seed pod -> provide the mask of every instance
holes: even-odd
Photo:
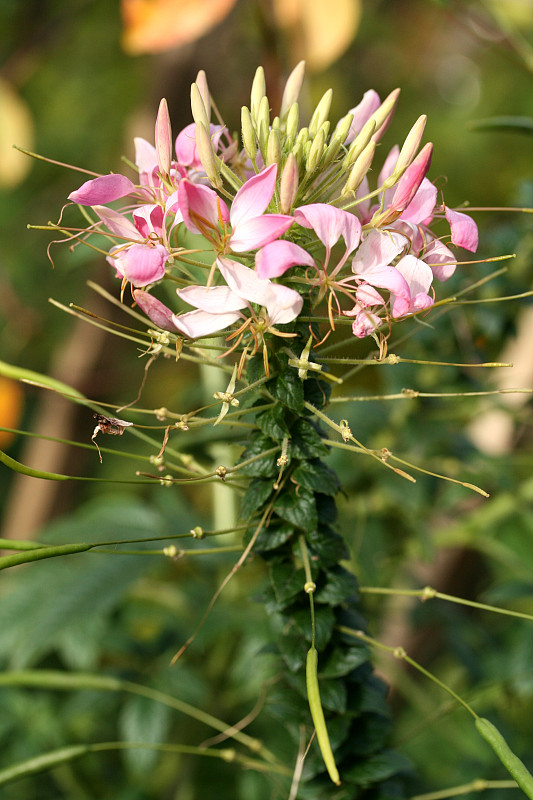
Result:
[[[513,777],[519,786],[530,799],[533,800],[533,777],[524,764],[512,751],[503,736],[493,724],[487,719],[478,717],[475,721],[476,728],[480,734],[491,747],[502,763]]]
[[[312,718],[315,727],[317,739],[326,768],[333,783],[337,785],[341,783],[339,774],[331,746],[328,733],[321,702],[319,689],[317,668],[318,666],[318,654],[315,647],[311,647],[308,651],[306,665],[306,680],[308,700]]]

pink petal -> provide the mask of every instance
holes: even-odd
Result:
[[[368,272],[364,275],[365,281],[372,286],[386,289],[390,292],[409,301],[411,295],[408,283],[402,274],[394,267],[385,266]]]
[[[144,205],[134,210],[133,215],[135,226],[141,235],[145,238],[154,233],[158,236],[162,236],[163,216],[163,209],[158,205]]]
[[[181,315],[173,315],[172,321],[176,328],[189,338],[193,339],[202,336],[207,336],[224,329],[238,320],[241,316],[239,312],[233,312],[217,314],[211,314],[207,312],[199,310],[195,310]]]
[[[139,235],[136,228],[131,221],[122,214],[112,209],[102,206],[97,205],[92,208],[111,233],[127,240],[139,241]]]
[[[294,320],[300,314],[303,304],[303,298],[298,292],[288,287],[278,284],[270,284],[269,290],[270,296],[265,303],[270,321],[272,325],[279,324],[286,324]]]
[[[406,242],[405,238],[400,233],[380,231],[376,229],[371,229],[359,247],[352,263],[353,272],[359,275],[364,276],[376,268],[388,265],[393,259],[401,253],[405,246]]]
[[[183,220],[187,228],[193,233],[202,234],[207,228],[218,229],[219,219],[225,225],[229,219],[227,207],[214,190],[206,186],[195,184],[185,178],[180,183],[178,190],[179,205],[183,216]]]
[[[192,123],[187,126],[178,134],[175,144],[175,149],[178,162],[184,166],[204,171],[198,154],[196,142],[196,123]],[[216,152],[219,145],[220,139],[226,129],[223,126],[210,124],[210,133],[213,146]]]
[[[412,298],[421,292],[426,293],[431,285],[433,277],[433,273],[430,267],[423,261],[412,255],[406,255],[400,260],[396,266],[396,270],[404,277],[409,287]]]
[[[234,229],[249,220],[263,214],[267,208],[273,196],[276,182],[277,164],[272,164],[261,172],[246,181],[236,194],[231,206],[230,215],[231,224]]]
[[[433,240],[425,250],[423,256],[424,260],[432,270],[434,277],[443,282],[452,276],[456,268],[456,260],[454,254],[443,243],[438,240]]]
[[[255,271],[226,257],[219,257],[217,260],[217,265],[220,271],[230,288],[235,294],[249,302],[264,305],[271,299],[270,287],[273,286],[269,280],[259,278]]]
[[[392,149],[389,151],[378,177],[377,187],[381,186],[387,178],[391,176],[399,156],[400,152],[398,145],[394,145]]]
[[[361,130],[364,125],[370,118],[375,111],[380,107],[381,103],[379,96],[374,90],[369,90],[364,94],[360,103],[348,112],[353,114],[353,121],[347,138],[344,144],[349,144]]]
[[[290,227],[294,221],[293,217],[285,215],[271,214],[265,214],[242,222],[235,228],[228,242],[229,247],[235,252],[244,252],[262,247],[283,235]]]
[[[374,288],[366,283],[359,286],[356,292],[356,299],[359,304],[364,307],[374,305],[384,305],[385,301],[381,294]]]
[[[368,335],[378,328],[382,323],[381,317],[366,309],[359,312],[352,326],[352,333],[358,338],[362,338]]]
[[[135,151],[135,162],[140,174],[140,182],[144,184],[148,182],[146,179],[144,181],[142,176],[151,176],[154,170],[157,166],[157,156],[155,147],[141,137],[137,137],[134,139]]]
[[[152,246],[143,244],[135,244],[121,251],[113,263],[119,273],[136,287],[142,287],[160,280],[165,276],[165,264],[169,256],[168,251],[161,245]]]
[[[409,205],[418,191],[430,167],[433,149],[432,143],[427,143],[403,174],[398,183],[392,200],[390,208],[396,211],[404,211]]]
[[[243,309],[247,306],[247,302],[237,295],[227,286],[221,286],[211,287],[208,289],[204,286],[190,286],[176,291],[179,297],[189,304],[203,311],[210,313],[219,313],[232,312]]]
[[[294,213],[295,221],[302,226],[313,229],[326,248],[326,263],[328,262],[331,249],[341,236],[344,238],[347,247],[344,259],[356,248],[359,243],[361,235],[361,223],[355,215],[327,204],[317,203],[298,207]]]
[[[103,204],[119,199],[135,192],[136,188],[129,178],[120,174],[109,174],[87,181],[75,191],[68,195],[68,199],[80,205],[87,206],[91,206]]]
[[[314,260],[308,252],[299,246],[291,242],[283,240],[277,240],[268,244],[256,253],[255,262],[255,269],[258,277],[262,279],[271,278],[277,278],[283,274],[290,268],[298,265],[315,266]]]
[[[419,292],[414,298],[412,302],[413,308],[416,310],[421,310],[430,307],[434,304],[434,299],[424,292]]]
[[[165,98],[161,99],[155,125],[155,145],[158,163],[160,170],[163,175],[169,175],[171,166],[172,154],[172,139],[171,126],[167,102]]]
[[[176,329],[172,320],[173,312],[156,298],[147,292],[137,289],[132,293],[139,307],[158,328],[169,331],[175,331]]]
[[[445,212],[446,218],[450,225],[451,231],[451,239],[452,243],[472,252],[476,252],[478,245],[478,229],[476,224],[473,219],[464,213],[455,211],[446,207]]]
[[[428,179],[424,178],[414,197],[402,213],[400,219],[417,225],[431,217],[434,210],[437,198],[437,189]]]

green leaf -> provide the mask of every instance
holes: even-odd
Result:
[[[335,622],[335,616],[333,610],[328,606],[320,606],[315,609],[315,647],[319,652],[325,649],[332,635]],[[312,632],[309,608],[294,611],[292,616],[296,625],[307,642],[311,643],[312,639]]]
[[[314,494],[308,490],[301,488],[298,492],[295,487],[292,492],[285,492],[278,497],[274,504],[274,510],[281,518],[293,524],[297,527],[307,531],[315,529],[318,523],[316,506]]]
[[[154,743],[166,741],[170,720],[170,709],[162,704],[141,696],[128,697],[122,708],[119,719],[119,729],[121,737],[128,742],[139,742]],[[123,753],[123,757],[131,773],[135,775],[138,780],[144,778],[145,783],[150,780],[150,775],[160,755],[156,750],[127,750]]]
[[[282,606],[299,594],[303,595],[305,582],[305,573],[302,568],[298,569],[292,561],[284,561],[270,563],[270,577],[277,601]]]
[[[356,723],[358,736],[350,741],[350,755],[361,756],[368,756],[375,753],[383,748],[390,736],[391,728],[391,722],[389,718],[376,714],[366,714],[357,718]]]
[[[338,605],[345,601],[349,598],[357,595],[358,583],[354,575],[342,567],[338,566],[326,570],[326,582],[315,594],[316,602],[328,604],[334,606]]]
[[[276,377],[272,382],[268,384],[268,388],[274,397],[284,406],[297,413],[302,413],[304,406],[304,392],[302,382],[298,376],[297,371],[291,368],[287,368],[288,370]]]
[[[337,518],[337,507],[334,498],[326,494],[316,493],[315,496],[318,519],[321,524],[327,524],[335,522]]]
[[[343,770],[343,778],[361,786],[370,786],[375,783],[383,781],[399,773],[408,773],[412,771],[411,763],[402,755],[392,750],[386,750],[381,753],[359,762]]]
[[[332,678],[342,677],[349,674],[358,667],[369,660],[370,656],[369,650],[365,645],[361,644],[360,646],[352,646],[344,647],[338,646],[334,648],[323,665],[321,663],[319,669],[319,677]]]
[[[266,479],[255,478],[249,485],[242,500],[240,515],[244,519],[250,518],[254,512],[263,506],[273,491],[273,484],[271,479]]]
[[[289,428],[286,421],[286,409],[280,404],[276,404],[274,407],[258,415],[256,421],[261,431],[266,435],[276,441],[281,442],[283,438],[289,436]]]
[[[331,384],[326,381],[313,377],[308,377],[304,383],[304,397],[306,401],[312,404],[315,408],[322,409],[328,404],[331,393]]]
[[[293,524],[280,522],[280,524],[273,523],[267,527],[262,528],[254,544],[253,548],[254,552],[263,553],[277,549],[287,542],[294,535],[295,531]],[[245,533],[242,541],[246,547],[256,528],[249,528]]]
[[[279,471],[276,464],[277,459],[275,454],[264,458],[260,458],[240,470],[241,474],[253,477],[261,477],[265,478],[269,477],[276,478]],[[239,463],[256,456],[260,456],[264,451],[273,448],[274,444],[270,438],[264,435],[254,436],[251,443],[242,454],[239,460]]]
[[[314,426],[310,421],[303,419],[298,419],[290,429],[291,439],[290,451],[292,456],[299,459],[309,459],[323,457],[329,453],[327,446],[323,444],[322,438]]]
[[[310,528],[306,531],[306,541],[323,566],[333,565],[344,559],[348,558],[349,554],[345,543],[342,537],[329,526],[322,526],[318,529]]]
[[[336,495],[340,488],[340,483],[335,472],[331,469],[319,459],[313,459],[299,465],[293,473],[292,478],[296,483],[314,492],[319,492],[329,495]]]
[[[344,714],[346,710],[347,694],[347,689],[346,685],[343,681],[333,680],[319,680],[320,693],[320,697],[323,708],[339,714]]]

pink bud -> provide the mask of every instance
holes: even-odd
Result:
[[[427,143],[404,173],[398,184],[391,203],[390,210],[396,212],[402,212],[410,203],[416,194],[422,182],[430,167],[433,149],[433,143]]]
[[[68,196],[68,199],[80,205],[87,206],[101,205],[124,197],[136,191],[135,185],[125,176],[118,174],[109,174],[87,181],[75,191]]]
[[[171,167],[172,149],[172,137],[170,120],[167,102],[164,97],[160,102],[155,128],[155,144],[158,164],[162,175],[169,175]]]

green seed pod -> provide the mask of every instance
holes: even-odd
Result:
[[[524,764],[512,751],[503,736],[498,730],[489,720],[477,717],[475,721],[476,728],[480,734],[491,747],[502,763],[516,781],[519,786],[530,799],[533,800],[533,777]]]
[[[208,130],[209,126],[209,120],[200,89],[195,82],[191,86],[191,107],[193,119],[197,124],[202,123]]]
[[[328,89],[319,102],[311,118],[309,125],[309,134],[311,138],[314,138],[322,125],[327,119],[330,111],[333,93],[332,89]]]
[[[247,154],[253,161],[257,154],[257,149],[256,134],[249,109],[244,105],[241,110],[241,131],[244,148]]]
[[[318,654],[315,647],[311,647],[308,651],[306,665],[306,680],[308,700],[312,718],[315,727],[317,739],[326,768],[331,779],[334,784],[340,785],[340,778],[332,750],[322,707],[320,696],[318,680]]]
[[[281,105],[280,114],[281,121],[285,122],[292,107],[297,102],[303,81],[305,70],[305,61],[300,61],[292,71],[287,80],[283,94]]]

